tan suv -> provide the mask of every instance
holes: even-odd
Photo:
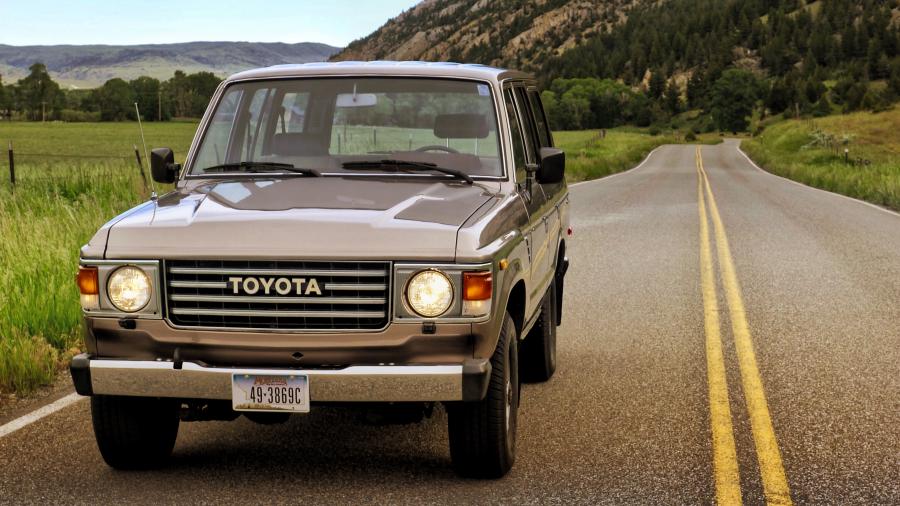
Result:
[[[406,62],[349,63],[278,66],[235,74],[220,84],[181,168],[168,148],[152,150],[152,171],[155,181],[175,184],[175,190],[136,207],[106,223],[82,250],[78,277],[88,352],[73,359],[71,372],[78,393],[91,397],[94,429],[102,458],[115,469],[160,466],[173,450],[180,421],[248,419],[262,423],[282,422],[292,413],[305,413],[322,403],[378,407],[419,421],[439,401],[447,408],[452,465],[462,476],[501,477],[513,466],[521,381],[547,381],[556,369],[556,327],[560,323],[569,216],[564,153],[554,147],[534,80],[528,74],[476,65]]]

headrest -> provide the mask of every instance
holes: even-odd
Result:
[[[458,114],[447,114],[439,115],[435,118],[434,129],[434,135],[439,138],[444,139],[483,139],[488,137],[489,133],[488,125],[484,115],[475,113],[462,113]]]
[[[322,136],[303,133],[280,133],[273,136],[271,146],[271,150],[273,154],[287,156],[322,156],[327,154],[327,148],[322,141]]]

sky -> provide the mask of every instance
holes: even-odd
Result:
[[[241,1],[221,0],[0,0],[0,44],[16,45],[97,44],[119,45],[200,41],[300,42],[319,42],[343,47],[353,40],[369,34],[390,19],[416,4],[418,0],[245,0]]]

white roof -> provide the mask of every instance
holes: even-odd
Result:
[[[325,62],[279,65],[244,71],[233,75],[226,79],[227,82],[242,80],[291,77],[356,75],[438,77],[450,77],[479,79],[497,82],[508,79],[534,79],[531,75],[522,72],[476,64],[464,64],[448,62],[392,61],[374,61],[368,62],[347,61],[343,62]]]

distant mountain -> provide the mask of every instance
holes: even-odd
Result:
[[[324,61],[341,49],[318,43],[299,43],[295,44],[240,42],[190,42],[188,43],[121,46],[99,45],[12,46],[0,44],[0,74],[6,84],[27,75],[29,66],[35,62],[42,62],[47,66],[52,77],[64,87],[92,88],[101,85],[110,78],[118,77],[128,80],[144,75],[162,79],[170,78],[176,69],[188,72],[209,71],[223,77],[242,70],[278,64]]]
[[[470,62],[507,66],[527,70],[539,70],[548,59],[580,44],[583,40],[622,24],[632,6],[653,2],[649,0],[546,0],[540,1],[508,0],[425,0],[391,20],[369,36],[351,43],[346,49],[334,56],[333,60],[426,60]]]

